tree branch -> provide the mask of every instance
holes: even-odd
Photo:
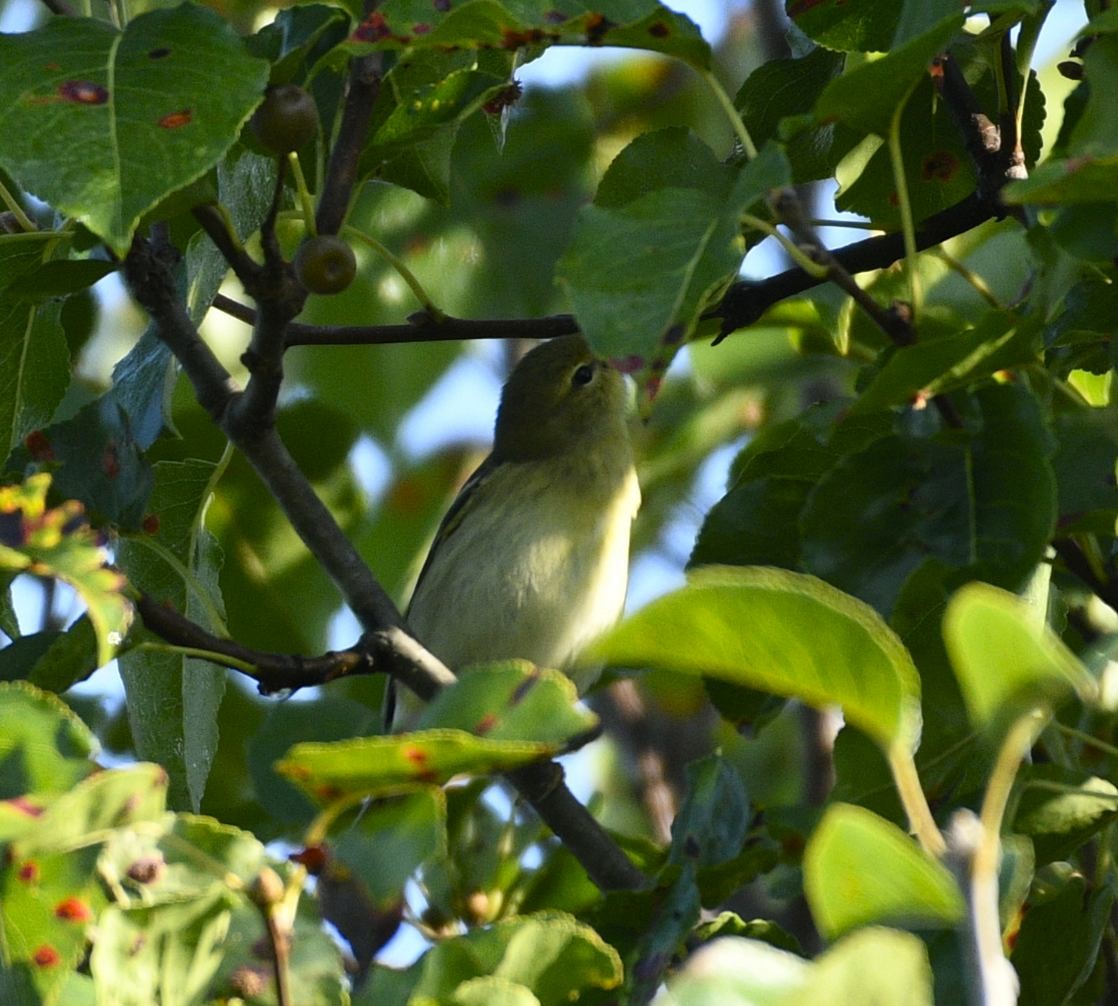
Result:
[[[350,70],[344,107],[336,140],[331,151],[316,215],[316,224],[319,235],[336,234],[345,220],[356,182],[361,152],[364,145],[374,104],[379,93],[382,57],[379,52],[352,60]],[[378,5],[374,2],[366,2],[365,13],[370,13]]]
[[[253,650],[234,641],[215,635],[168,606],[145,594],[141,594],[134,602],[146,628],[170,644],[205,650],[215,655],[213,662],[219,663],[221,655],[231,659],[224,666],[247,675],[257,682],[260,693],[265,695],[323,684],[351,674],[376,672],[370,655],[360,643],[344,651],[330,651],[315,658]],[[244,670],[244,664],[250,664],[254,669],[251,673]]]

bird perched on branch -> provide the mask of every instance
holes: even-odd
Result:
[[[456,673],[473,663],[515,658],[566,671],[583,692],[598,674],[597,668],[573,667],[572,660],[585,645],[618,620],[627,588],[630,529],[640,503],[626,416],[627,396],[622,374],[594,354],[583,337],[571,334],[544,342],[525,355],[511,373],[501,394],[492,452],[464,485],[441,523],[416,584],[406,619],[417,638]],[[394,721],[406,723],[417,706],[408,696]]]

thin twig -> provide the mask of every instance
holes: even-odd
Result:
[[[247,674],[257,682],[262,695],[320,685],[355,673],[373,673],[376,669],[360,643],[346,650],[328,652],[319,656],[307,657],[254,650],[229,639],[215,635],[183,615],[146,594],[141,594],[134,603],[148,630],[170,643],[208,651],[216,663],[224,656],[231,661],[222,665]],[[252,671],[246,671],[243,665],[251,665]]]
[[[379,92],[381,75],[382,53],[373,53],[353,60],[350,69],[346,96],[336,140],[331,150],[320,195],[316,219],[318,234],[332,235],[338,232],[346,216],[356,183],[360,158],[367,134],[373,107]],[[365,14],[370,13],[378,5],[374,2],[365,2]]]

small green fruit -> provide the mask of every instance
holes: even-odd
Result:
[[[353,252],[346,242],[335,236],[325,235],[306,240],[297,251],[293,262],[297,278],[308,291],[318,294],[335,294],[347,288],[354,279],[356,272],[356,260]]]
[[[264,101],[253,114],[250,126],[259,143],[267,150],[278,155],[283,155],[300,148],[315,138],[318,130],[318,114],[316,105],[310,94],[298,85],[284,84],[269,89]]]

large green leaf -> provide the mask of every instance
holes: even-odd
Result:
[[[581,211],[571,244],[557,266],[560,279],[567,289],[577,318],[588,338],[602,354],[625,361],[631,370],[651,368],[649,391],[654,393],[664,368],[694,330],[700,315],[736,274],[745,250],[741,235],[740,213],[791,179],[787,160],[777,147],[770,145],[736,174],[723,169],[710,150],[678,129],[656,136],[639,138],[615,160],[600,185],[598,200]]]
[[[804,887],[816,923],[827,938],[834,939],[855,928],[871,924],[899,924],[950,927],[961,919],[964,911],[964,900],[949,870],[918,847],[912,839],[893,824],[863,808],[848,804],[831,805],[809,840],[804,855]]]
[[[386,0],[354,30],[349,45],[354,51],[388,48],[393,49],[515,48],[558,44],[633,47],[672,54],[704,70],[710,66],[710,50],[694,23],[654,0],[601,0],[589,11],[584,3],[567,0],[468,0],[459,4],[434,5],[427,0]],[[358,4],[351,11],[360,17]]]
[[[562,913],[541,914],[509,919],[451,940],[440,941],[405,972],[377,969],[355,1002],[355,1006],[402,1006],[409,1002],[458,1002],[454,992],[467,980],[490,976],[525,989],[535,997],[511,1001],[537,1002],[543,1006],[561,1006],[594,989],[614,989],[621,983],[622,969],[617,952],[589,927]],[[494,1001],[470,997],[466,1002],[475,1003]],[[492,988],[485,988],[486,995],[492,994]]]
[[[932,58],[945,47],[962,21],[962,13],[955,13],[958,5],[950,4],[951,11],[940,21],[922,33],[877,58],[862,62],[828,84],[816,105],[815,112],[819,120],[838,121],[863,132],[884,136],[888,135],[895,110],[905,102],[926,72]]]
[[[0,161],[26,188],[62,212],[78,218],[120,255],[125,255],[139,218],[162,198],[204,174],[232,144],[237,131],[262,96],[268,64],[248,56],[227,23],[203,8],[185,4],[170,10],[156,10],[140,15],[120,34],[104,22],[80,18],[51,18],[42,29],[23,35],[0,35]]]
[[[199,806],[217,745],[217,714],[226,686],[226,670],[209,663],[172,652],[133,648],[121,656],[120,667],[137,754],[163,764],[172,778],[172,802],[177,806]],[[223,632],[224,612],[217,577],[221,558],[215,542],[202,527],[202,514],[209,499],[216,468],[208,462],[158,462],[148,525],[154,531],[121,541],[117,559],[134,586],[214,632]]]
[[[439,784],[459,773],[487,774],[503,771],[559,753],[568,742],[585,733],[595,722],[590,715],[574,708],[575,690],[569,679],[555,670],[538,670],[522,661],[490,666],[476,666],[425,708],[417,731],[389,736],[367,737],[330,743],[305,743],[296,745],[276,768],[318,802],[328,802],[353,793],[388,794],[424,785]]]
[[[1054,703],[1077,693],[1085,702],[1097,694],[1097,684],[1075,655],[1043,623],[1043,618],[1020,597],[978,581],[961,588],[952,598],[944,615],[943,636],[975,726],[983,727],[1020,713],[1038,703]]]
[[[56,697],[27,685],[2,683],[0,687],[0,771],[0,799],[9,799],[33,792],[40,793],[62,792],[94,770],[91,759],[99,750],[95,738],[85,725]]]
[[[865,600],[884,613],[891,613],[908,578],[928,563],[938,563],[963,577],[982,578],[1011,589],[1020,589],[1042,557],[1056,525],[1056,490],[1048,457],[1052,444],[1037,399],[1020,385],[987,386],[975,394],[967,428],[932,437],[902,433],[884,437],[842,458],[816,483],[799,518],[806,569]]]
[[[44,246],[38,235],[2,235],[0,239],[0,309],[0,455],[4,458],[29,434],[48,423],[66,388],[69,378],[69,354],[60,320],[61,306],[57,301],[42,304],[22,299],[19,292],[26,275],[41,264]]]
[[[754,939],[729,936],[695,952],[653,1006],[803,1006],[849,1006],[853,1003],[872,1003],[876,1006],[932,1006],[932,974],[924,944],[914,935],[893,930],[870,928],[847,936],[813,961]]]
[[[604,659],[614,666],[660,668],[686,674],[705,675],[803,700],[814,705],[841,705],[847,721],[864,730],[885,748],[915,744],[919,733],[919,679],[907,651],[886,623],[867,605],[813,577],[772,568],[702,567],[692,572],[688,586],[655,601],[626,620],[591,649],[588,659]]]

